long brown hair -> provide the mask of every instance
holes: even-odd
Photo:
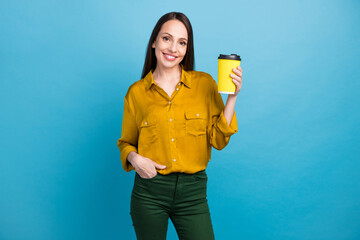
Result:
[[[164,23],[170,20],[178,20],[182,22],[185,26],[187,30],[188,35],[187,48],[186,53],[183,59],[180,64],[182,64],[184,70],[188,71],[190,70],[194,70],[194,52],[193,33],[191,24],[189,20],[184,13],[177,12],[171,12],[162,16],[158,21],[153,30],[148,43],[144,65],[141,78],[144,78],[150,70],[154,70],[156,66],[157,61],[154,48],[152,48],[152,44],[153,44],[161,28]]]

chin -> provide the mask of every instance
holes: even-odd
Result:
[[[176,67],[179,66],[180,63],[178,61],[177,63],[173,63],[164,65],[165,67],[170,68]]]
[[[163,67],[166,68],[172,68],[176,67],[180,65],[180,62],[178,61],[174,62],[162,62]]]

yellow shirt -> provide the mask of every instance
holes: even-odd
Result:
[[[229,126],[223,113],[224,105],[221,96],[218,92],[216,83],[210,75],[203,72],[182,70],[181,79],[171,97],[160,87],[155,84],[151,71],[142,79],[131,85],[125,97],[121,137],[117,143],[120,150],[122,164],[125,171],[130,171],[135,168],[127,161],[128,154],[133,151],[158,163],[167,166],[162,170],[156,169],[160,174],[167,174],[174,172],[194,173],[205,169],[211,157],[211,146],[219,150],[223,149],[228,143],[231,135],[237,132],[237,122],[235,113]]]

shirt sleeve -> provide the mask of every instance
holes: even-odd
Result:
[[[127,161],[127,157],[130,152],[133,151],[137,153],[138,133],[138,128],[136,124],[135,117],[132,110],[126,97],[125,98],[123,117],[122,126],[121,138],[117,140],[117,145],[120,151],[120,156],[124,170],[128,172],[134,169],[134,167]]]
[[[228,143],[231,135],[232,135],[238,131],[237,121],[235,111],[229,126],[223,112],[224,108],[224,104],[221,95],[218,91],[216,82],[212,79],[213,83],[211,99],[210,106],[210,112],[212,120],[212,126],[210,132],[210,144],[216,149],[220,150],[224,148]]]

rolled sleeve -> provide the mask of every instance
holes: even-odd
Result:
[[[219,132],[221,132],[225,137],[229,137],[238,131],[238,127],[237,122],[236,115],[235,111],[233,117],[230,123],[230,125],[228,125],[227,121],[224,115],[223,111],[221,111],[221,113],[218,119],[216,126]]]
[[[225,107],[222,98],[220,94],[217,90],[217,85],[215,81],[213,81],[212,88],[211,102],[210,106],[212,119],[212,128],[210,132],[210,143],[212,147],[219,150],[223,149],[227,145],[229,141],[231,136],[238,131],[236,115],[235,111],[232,120],[231,118],[230,124],[228,124],[223,112]]]
[[[123,168],[127,173],[135,168],[127,161],[127,157],[129,154],[129,153],[133,151],[137,153],[137,148],[133,146],[129,145],[125,146],[123,148],[119,147],[120,148],[120,156],[122,163]],[[119,139],[118,142],[120,141]],[[118,145],[119,146],[119,142]]]
[[[130,152],[133,151],[137,153],[138,152],[137,148],[138,138],[138,129],[133,112],[126,98],[125,98],[123,118],[122,127],[121,138],[117,140],[117,145],[120,151],[120,159],[121,159],[124,170],[128,172],[134,169],[134,167],[127,161],[127,157]]]

